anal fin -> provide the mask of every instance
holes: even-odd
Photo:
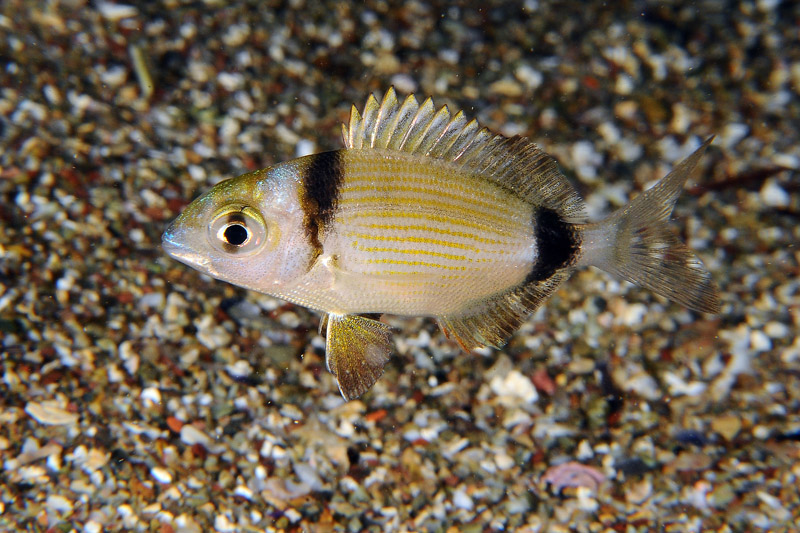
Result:
[[[478,303],[458,314],[438,317],[437,322],[447,337],[455,341],[466,351],[485,346],[498,348],[504,345],[514,332],[556,289],[564,281],[569,277],[571,269],[563,268],[552,273],[550,277],[544,280],[530,282]]]
[[[323,319],[327,329],[326,340],[326,357],[328,369],[336,378],[342,396],[348,401],[359,397],[377,381],[383,373],[384,366],[389,359],[392,350],[391,329],[388,325],[366,316],[329,314]]]

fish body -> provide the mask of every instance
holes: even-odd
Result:
[[[701,312],[718,312],[718,292],[702,264],[665,225],[677,196],[710,140],[657,184],[602,222],[587,223],[583,202],[550,157],[526,139],[498,136],[444,107],[436,111],[430,99],[420,105],[412,95],[401,104],[391,89],[380,103],[370,96],[362,115],[353,107],[349,126],[342,126],[346,149],[303,157],[224,181],[190,204],[165,232],[162,245],[171,256],[217,278],[325,313],[327,364],[346,400],[360,396],[379,378],[392,350],[389,328],[374,317],[383,314],[434,317],[447,335],[467,350],[482,346],[500,347],[517,328],[576,268],[594,265]]]
[[[327,162],[346,169],[338,186],[335,212],[324,223],[320,237],[320,254],[309,276],[299,278],[292,291],[279,293],[281,297],[321,311],[343,314],[366,313],[436,316],[454,313],[524,280],[536,255],[536,237],[530,223],[531,207],[509,192],[443,164],[418,164],[418,158],[399,152],[368,150],[343,150],[322,156]]]

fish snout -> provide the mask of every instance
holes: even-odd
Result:
[[[178,238],[178,234],[176,225],[173,221],[167,228],[162,235],[162,249],[169,255],[174,257],[176,255],[183,249]]]

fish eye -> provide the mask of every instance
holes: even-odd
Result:
[[[237,222],[228,224],[221,229],[221,239],[227,244],[234,246],[244,246],[250,238],[250,230],[244,225]]]
[[[218,249],[230,255],[245,255],[258,251],[266,241],[267,235],[267,226],[263,218],[257,210],[249,207],[236,206],[222,209],[213,216],[209,226],[209,237],[213,245]]]

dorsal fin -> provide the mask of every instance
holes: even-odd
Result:
[[[480,127],[476,120],[468,121],[461,111],[452,116],[446,105],[437,110],[429,97],[421,104],[410,94],[401,105],[393,88],[389,88],[380,103],[372,94],[368,99],[361,115],[353,105],[349,126],[342,124],[344,144],[349,149],[381,149],[394,150],[451,162],[460,169],[480,175],[513,192],[532,205],[545,207],[558,213],[569,223],[585,222],[584,203],[560,171],[555,160],[527,139],[518,136],[507,138]]]

